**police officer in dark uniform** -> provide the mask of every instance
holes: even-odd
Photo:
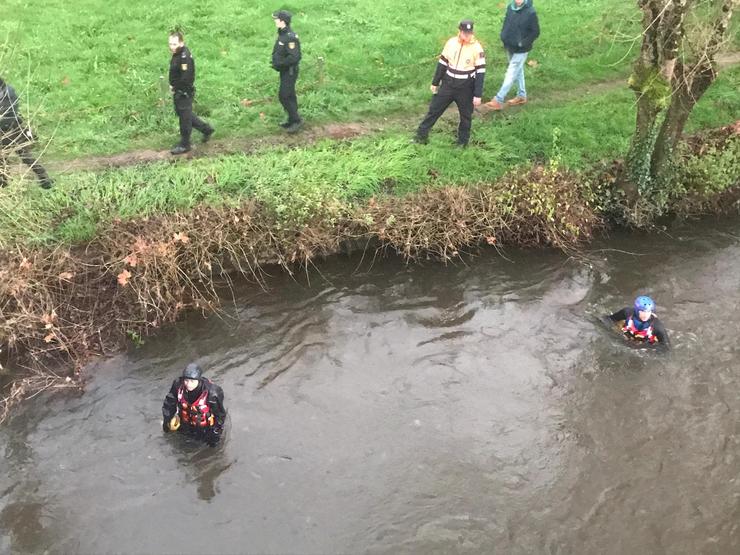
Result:
[[[30,167],[39,180],[41,188],[49,189],[53,183],[46,171],[30,151],[34,140],[30,127],[24,124],[19,111],[19,99],[13,87],[7,84],[0,77],[0,187],[6,186],[8,181],[8,156],[12,154],[18,155],[22,162]]]
[[[178,116],[181,139],[179,143],[171,149],[171,153],[176,155],[185,153],[191,150],[190,138],[193,126],[203,134],[203,143],[207,142],[215,130],[193,113],[193,101],[195,94],[195,66],[193,57],[184,42],[184,35],[180,32],[172,32],[169,37],[169,48],[172,54],[169,71],[169,83],[173,96],[175,112]]]
[[[448,40],[439,59],[431,87],[433,95],[427,114],[417,129],[414,141],[425,145],[428,141],[428,135],[432,127],[453,101],[456,103],[460,118],[457,140],[458,147],[467,147],[470,136],[474,107],[480,105],[484,82],[486,64],[484,50],[473,34],[473,20],[464,20],[459,23],[459,33]]]
[[[287,122],[279,124],[290,133],[296,133],[300,128],[302,121],[298,113],[298,104],[295,89],[301,57],[301,48],[298,36],[291,30],[290,25],[292,17],[291,13],[283,10],[272,13],[272,15],[279,33],[272,52],[272,66],[280,75],[279,99],[288,116]]]
[[[198,364],[192,363],[187,365],[181,376],[173,381],[171,388],[162,405],[163,421],[163,431],[168,432],[178,431],[204,441],[212,447],[216,446],[222,437],[224,425],[227,413],[223,403],[224,395],[222,388],[203,377],[202,370]]]

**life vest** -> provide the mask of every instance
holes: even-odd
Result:
[[[652,344],[656,343],[658,340],[654,334],[652,325],[653,317],[645,323],[646,325],[638,327],[635,323],[635,316],[634,314],[625,321],[623,328],[622,326],[622,331],[627,337],[636,341],[645,342]]]
[[[199,396],[192,404],[188,403],[185,393],[186,391],[183,383],[178,390],[177,396],[180,418],[183,423],[192,427],[206,428],[214,426],[215,420],[207,401],[209,391],[203,383],[202,388],[203,390]]]

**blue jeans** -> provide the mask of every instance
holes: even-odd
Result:
[[[528,53],[513,53],[506,51],[509,62],[502,86],[495,97],[497,101],[503,104],[506,96],[512,87],[515,81],[517,82],[518,91],[517,95],[522,98],[526,98],[526,93],[524,73],[524,65],[527,59]]]

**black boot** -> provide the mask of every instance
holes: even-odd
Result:
[[[186,146],[179,144],[172,148],[170,152],[174,155],[178,155],[186,153],[190,151],[191,150],[190,146]]]

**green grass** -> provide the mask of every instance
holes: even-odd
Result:
[[[54,137],[45,156],[57,159],[118,152],[145,147],[168,148],[176,139],[176,122],[168,96],[161,94],[160,77],[168,66],[167,32],[175,26],[183,27],[197,63],[198,111],[217,127],[220,138],[272,134],[283,113],[275,98],[277,75],[268,65],[275,31],[270,15],[276,4],[265,2],[181,0],[177,5],[137,1],[119,3],[87,0],[4,0],[0,28],[0,59],[6,79],[23,89],[40,138]],[[301,111],[310,122],[351,121],[420,109],[428,99],[428,87],[438,54],[446,38],[455,33],[457,21],[467,16],[476,19],[477,35],[488,51],[489,69],[486,96],[494,95],[503,75],[505,60],[498,37],[504,12],[502,4],[465,1],[447,5],[434,0],[418,0],[411,8],[395,0],[329,2],[325,0],[308,0],[288,5],[295,14],[294,27],[303,41],[304,57],[299,83]],[[536,3],[543,32],[531,56],[541,64],[530,72],[529,93],[535,96],[625,74],[634,52],[639,16],[633,5],[613,0],[549,0]],[[318,57],[325,59],[323,84],[319,80]],[[256,101],[250,108],[239,105],[242,98]]]
[[[430,185],[465,185],[494,180],[514,166],[529,164],[531,160],[556,158],[573,169],[585,168],[597,160],[623,154],[627,150],[634,123],[634,95],[624,87],[588,97],[533,102],[524,109],[486,116],[474,122],[472,147],[463,151],[452,148],[455,119],[440,120],[427,146],[410,144],[408,130],[394,126],[383,133],[346,142],[326,141],[299,149],[271,147],[251,155],[238,155],[167,162],[101,172],[81,172],[60,176],[56,187],[49,191],[19,183],[0,193],[0,248],[18,242],[39,244],[74,243],[92,238],[99,229],[114,218],[128,218],[186,210],[202,203],[210,205],[229,204],[256,197],[291,221],[306,219],[322,202],[353,202],[381,193],[405,194]],[[731,120],[737,111],[737,103],[732,101],[740,69],[723,75],[702,100],[690,126],[713,127]]]
[[[497,41],[503,12],[496,5],[482,8],[471,2],[443,8],[430,0],[419,0],[411,14],[397,2],[378,0],[373,3],[345,2],[338,5],[316,0],[292,6],[305,50],[300,97],[305,118],[315,121],[351,121],[389,117],[383,132],[349,141],[326,141],[301,148],[265,147],[252,154],[167,162],[107,171],[60,174],[53,190],[44,191],[24,180],[0,192],[0,249],[19,243],[34,244],[75,243],[90,239],[109,221],[189,209],[199,204],[229,204],[256,197],[281,214],[286,221],[301,221],[326,202],[350,203],[381,193],[405,194],[426,186],[463,185],[495,180],[511,168],[554,157],[573,169],[585,168],[597,160],[625,155],[634,126],[635,98],[624,84],[584,92],[593,84],[626,76],[640,42],[634,42],[639,16],[634,5],[608,0],[554,0],[537,5],[543,33],[531,56],[540,64],[526,69],[531,101],[526,107],[475,119],[471,149],[451,149],[457,117],[437,123],[428,146],[409,145],[409,138],[429,99],[428,87],[438,50],[463,15],[476,18],[479,38],[488,46],[489,67],[486,98],[495,92],[503,76],[504,60]],[[167,147],[176,139],[176,123],[169,104],[159,106],[159,73],[168,64],[167,30],[177,24],[185,27],[198,64],[200,110],[226,138],[272,134],[283,110],[272,100],[245,109],[238,100],[274,97],[276,75],[267,67],[274,31],[268,3],[182,1],[176,8],[182,19],[173,21],[174,7],[138,3],[127,7],[90,0],[75,3],[74,11],[57,0],[6,0],[0,29],[9,39],[0,52],[4,75],[12,83],[29,83],[25,92],[41,137],[54,135],[45,159],[123,151],[141,147]],[[740,110],[740,68],[724,71],[693,112],[689,131],[733,122]],[[326,58],[325,82],[319,86],[316,57]]]

